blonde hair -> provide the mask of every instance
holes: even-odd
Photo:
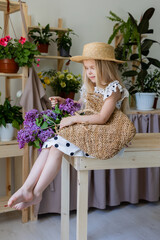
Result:
[[[113,82],[114,80],[118,80],[122,86],[124,86],[123,85],[119,76],[118,71],[117,64],[113,62],[105,60],[95,60],[96,74],[97,72],[96,81],[96,86],[100,88],[105,88],[107,87],[109,83]],[[88,92],[93,92],[94,90],[94,83],[91,82],[88,78],[86,74],[85,67],[83,71],[83,76],[84,82]]]

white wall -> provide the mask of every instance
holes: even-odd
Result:
[[[73,45],[71,49],[71,55],[78,55],[82,53],[83,45],[90,42],[94,41],[98,41],[107,42],[110,35],[111,35],[113,26],[114,24],[105,16],[109,16],[109,11],[111,10],[124,19],[128,18],[127,12],[129,12],[138,20],[145,10],[152,6],[156,9],[152,18],[150,27],[154,29],[154,34],[151,38],[160,42],[160,26],[159,22],[160,16],[160,0],[98,0],[82,0],[78,1],[74,0],[26,0],[28,7],[28,12],[32,17],[32,24],[35,25],[39,22],[43,25],[50,24],[50,26],[57,26],[57,22],[58,18],[63,18],[63,27],[68,27],[74,30],[80,37],[73,36]],[[17,13],[11,17],[17,34],[20,37],[21,27],[19,23],[21,18],[19,13]],[[156,58],[160,60],[160,46],[155,44],[156,45],[152,47],[151,56]],[[71,63],[70,68],[74,73],[81,73],[81,64]],[[14,98],[16,91],[21,87],[19,83],[12,82],[12,98]],[[0,91],[3,91],[4,83],[0,80]],[[0,26],[2,26],[3,18],[0,13]],[[2,193],[1,188],[2,180],[0,177],[0,194]],[[55,45],[52,45],[55,49],[49,51],[53,52],[57,50]],[[56,64],[55,63],[49,62],[47,64],[51,66]],[[43,61],[41,61],[42,68],[44,66]],[[0,169],[2,169],[2,165],[0,165]]]

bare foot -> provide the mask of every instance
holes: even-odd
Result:
[[[11,207],[12,207],[19,203],[24,202],[28,202],[32,201],[33,197],[33,193],[31,191],[24,189],[26,188],[21,187],[17,192],[12,195],[8,202],[8,206]]]
[[[18,210],[22,210],[29,207],[30,206],[35,205],[39,203],[40,203],[41,199],[42,199],[42,195],[41,195],[37,197],[35,195],[32,200],[33,201],[27,202],[22,202],[15,205],[14,206],[15,209]]]

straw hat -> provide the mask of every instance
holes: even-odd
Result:
[[[82,63],[84,59],[85,60],[105,60],[112,61],[118,63],[124,63],[124,61],[119,60],[115,59],[115,56],[114,49],[111,45],[101,42],[95,42],[91,43],[84,45],[83,52],[82,56],[74,56],[69,59],[75,62]]]

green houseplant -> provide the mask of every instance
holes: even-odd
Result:
[[[55,93],[57,95],[61,96],[65,98],[70,97],[70,98],[74,98],[74,94],[78,92],[81,86],[81,75],[75,75],[71,72],[67,71],[69,70],[63,70],[65,71],[60,72],[62,71],[55,72],[55,73],[51,79],[51,81],[50,85]]]
[[[56,37],[55,41],[57,44],[58,51],[59,51],[61,56],[67,57],[70,56],[70,49],[72,45],[72,38],[70,37],[71,33],[72,35],[76,35],[72,29],[68,29],[68,30],[69,31],[65,32],[56,31],[57,39]]]
[[[154,8],[150,8],[145,11],[139,23],[129,12],[129,17],[127,23],[116,15],[109,19],[116,22],[113,33],[109,39],[109,42],[113,40],[117,33],[120,31],[124,37],[124,41],[122,43],[123,53],[123,57],[126,50],[127,54],[126,60],[132,62],[132,70],[129,69],[122,71],[122,76],[126,78],[131,77],[135,79],[131,86],[130,85],[129,91],[131,95],[135,94],[136,96],[140,96],[139,92],[146,96],[149,91],[149,96],[153,95],[153,102],[155,94],[150,92],[153,92],[153,88],[151,88],[151,84],[147,77],[149,73],[150,67],[152,65],[156,67],[160,68],[160,61],[156,59],[149,57],[150,49],[153,44],[158,42],[147,37],[148,34],[153,34],[153,29],[149,29],[149,22],[153,15],[155,10]],[[138,51],[132,52],[134,47]],[[146,107],[146,111],[152,108],[150,107]],[[139,110],[143,110],[138,108]]]
[[[20,129],[20,125],[23,123],[23,119],[21,110],[22,108],[18,106],[11,106],[11,104],[9,98],[6,98],[4,102],[4,104],[0,104],[0,130],[1,140],[4,141],[8,141],[12,139],[14,134],[14,128],[19,129]]]
[[[9,36],[7,36],[5,37],[0,39],[0,71],[3,72],[7,72],[5,63],[3,66],[3,62],[9,62],[8,64],[10,68],[12,62],[16,65],[16,69],[15,72],[17,72],[19,67],[21,67],[26,66],[31,67],[33,63],[34,63],[38,64],[39,60],[40,59],[36,60],[34,56],[39,54],[39,52],[36,45],[28,41],[26,41],[26,39],[22,37],[18,40],[19,39],[13,39]],[[12,74],[12,70],[11,68],[11,72]],[[9,61],[10,59],[11,61],[11,62]]]
[[[30,36],[33,40],[36,45],[37,43],[38,48],[40,52],[48,52],[48,46],[50,45],[51,41],[55,41],[51,38],[52,34],[50,31],[50,26],[48,23],[43,29],[40,23],[38,23],[38,28],[35,28],[29,31],[28,36]]]
[[[49,85],[53,79],[53,75],[54,77],[56,73],[56,70],[52,69],[50,69],[46,71],[42,71],[38,73],[38,76],[41,81],[41,82],[43,86],[45,90],[47,85]]]
[[[6,98],[4,102],[4,104],[0,104],[0,127],[2,124],[5,128],[7,123],[11,123],[14,128],[19,129],[20,129],[20,125],[23,123],[23,119],[21,110],[22,108],[18,106],[14,105],[16,106],[11,106],[11,104],[9,98]]]

